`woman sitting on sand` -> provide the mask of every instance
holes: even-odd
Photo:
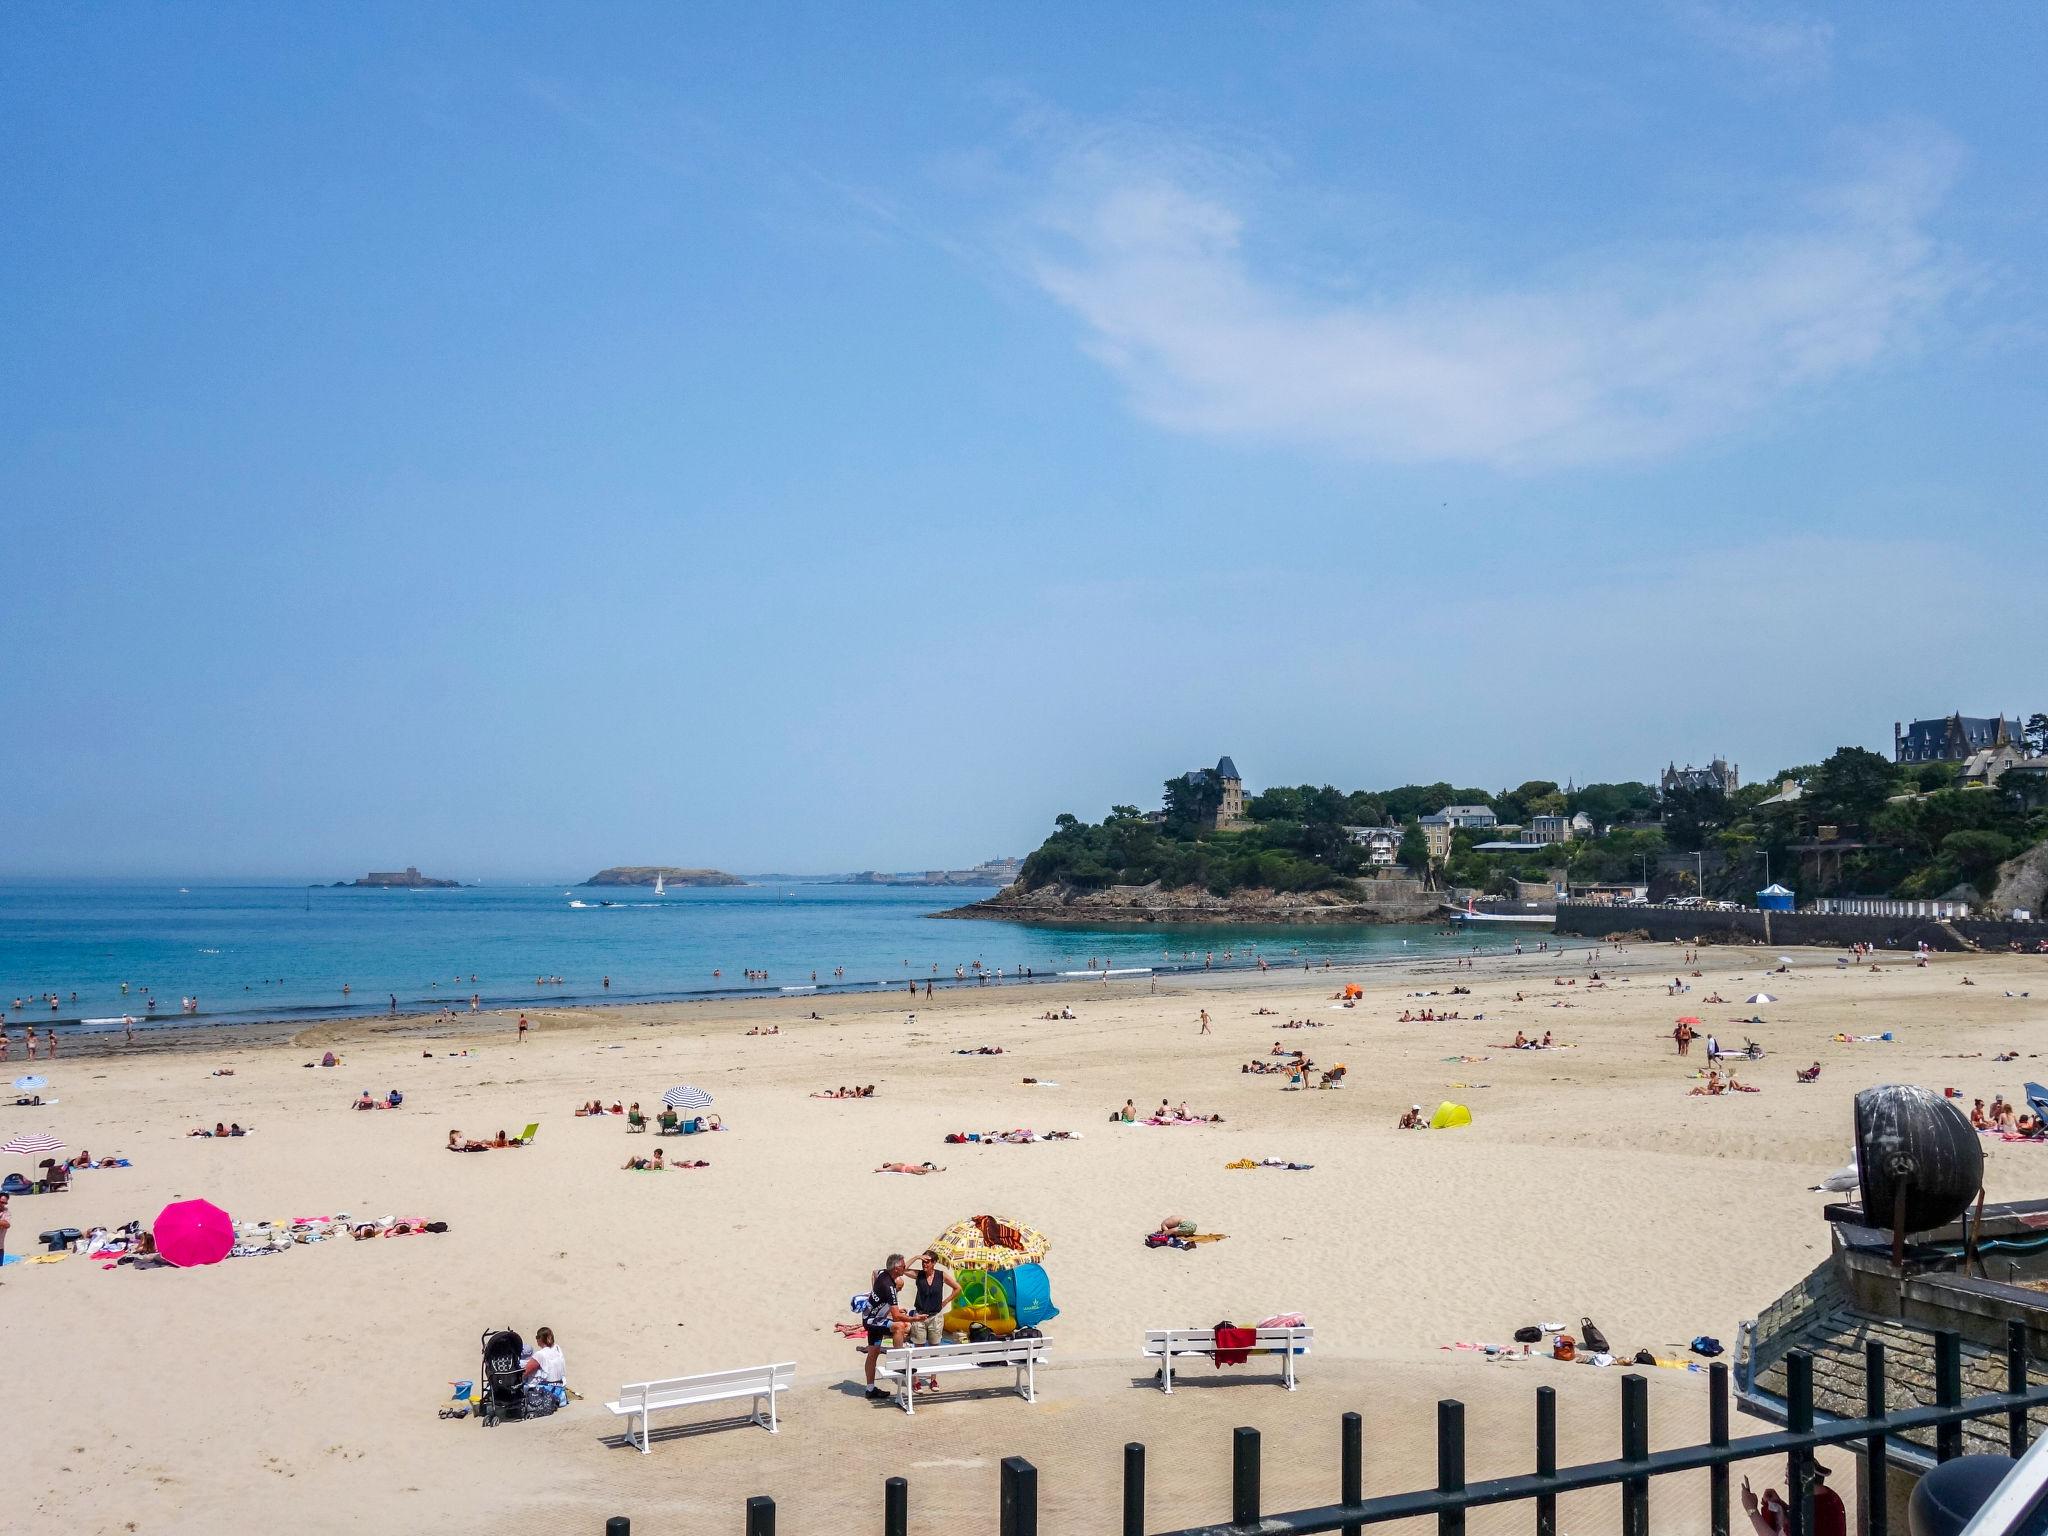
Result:
[[[1397,1124],[1397,1129],[1422,1129],[1426,1127],[1419,1104],[1413,1104],[1401,1117]]]
[[[1703,1083],[1689,1091],[1689,1096],[1718,1096],[1724,1092],[1724,1086],[1719,1072],[1710,1068]]]
[[[928,1162],[920,1164],[911,1164],[903,1162],[890,1162],[882,1165],[875,1171],[881,1173],[891,1173],[920,1176],[931,1173],[945,1171],[944,1167]]]

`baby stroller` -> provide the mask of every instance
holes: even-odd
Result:
[[[478,1408],[479,1422],[487,1426],[494,1425],[502,1419],[521,1419],[525,1418],[524,1399],[523,1341],[517,1332],[506,1329],[487,1331],[482,1335],[481,1398]]]

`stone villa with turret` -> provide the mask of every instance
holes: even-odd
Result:
[[[1187,777],[1190,781],[1209,781],[1220,785],[1220,797],[1213,815],[1205,819],[1204,824],[1208,830],[1231,830],[1247,825],[1246,800],[1242,778],[1232,759],[1225,754],[1213,768],[1202,768],[1190,771]]]

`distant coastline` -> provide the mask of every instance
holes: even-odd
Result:
[[[695,887],[720,887],[745,885],[744,879],[726,872],[712,869],[662,866],[619,866],[604,869],[581,884],[585,887],[653,887],[659,880],[667,886]]]

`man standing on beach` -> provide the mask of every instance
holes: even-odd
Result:
[[[1199,1035],[1211,1035],[1210,1018],[1205,1008],[1199,1011],[1200,1022]]]
[[[863,1317],[866,1332],[865,1375],[868,1398],[885,1400],[891,1395],[874,1384],[880,1353],[892,1344],[900,1347],[908,1337],[909,1321],[897,1304],[898,1285],[908,1270],[903,1254],[890,1254],[884,1267],[874,1273]]]
[[[522,1044],[529,1027],[527,1016],[523,1012],[518,1019],[517,1028],[517,1039]]]

